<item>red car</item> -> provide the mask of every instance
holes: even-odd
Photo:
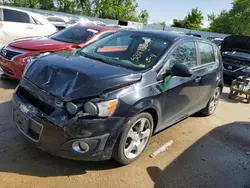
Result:
[[[48,37],[22,38],[14,41],[7,46],[2,48],[0,52],[0,66],[3,71],[7,76],[20,80],[22,76],[23,71],[27,63],[33,61],[39,57],[50,53],[63,51],[66,50],[72,50],[83,47],[85,45],[118,31],[118,28],[112,28],[90,24],[83,25],[79,24],[60,31]]]

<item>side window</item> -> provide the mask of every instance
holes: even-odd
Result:
[[[3,9],[3,13],[4,21],[12,22],[27,23],[31,23],[31,21],[29,15],[26,13],[18,11],[7,9]]]
[[[209,63],[215,62],[215,57],[213,47],[212,45],[205,43],[199,42],[199,48],[201,61],[201,65],[203,65]]]
[[[115,32],[106,32],[102,34],[99,38],[100,39],[101,39],[110,35],[114,33]]]
[[[181,63],[186,65],[190,68],[197,66],[197,58],[195,42],[186,42],[182,44],[181,44],[173,53],[169,58],[169,66],[171,67],[176,63]]]

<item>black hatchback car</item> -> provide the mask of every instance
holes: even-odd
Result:
[[[13,112],[14,120],[21,132],[35,142],[39,148],[62,157],[80,160],[106,160],[112,158],[123,164],[129,164],[140,156],[148,144],[151,135],[199,111],[206,115],[211,115],[217,106],[223,86],[223,69],[221,55],[216,45],[208,41],[194,37],[158,31],[121,31],[91,44],[77,51],[57,53],[42,57],[27,65],[22,79],[13,96]]]

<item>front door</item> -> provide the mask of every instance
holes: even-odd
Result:
[[[165,101],[161,104],[162,112],[162,123],[163,121],[162,127],[158,127],[161,129],[170,125],[192,114],[193,112],[193,107],[195,103],[199,88],[198,89],[199,83],[199,79],[196,78],[195,71],[193,76],[186,78],[179,77],[173,76],[171,80],[169,80],[171,76],[167,77],[165,80],[165,87],[163,83],[159,83],[159,86],[162,87],[163,92],[162,101]],[[181,63],[187,65],[191,70],[197,66],[197,58],[196,45],[194,41],[188,41],[180,44],[176,47],[167,59],[165,64],[160,72],[165,71],[163,70],[171,69],[172,66],[177,63]]]

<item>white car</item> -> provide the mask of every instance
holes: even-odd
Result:
[[[50,16],[49,17],[48,15],[47,20],[52,24],[59,30],[66,28],[66,22],[67,22],[70,20],[66,17]]]
[[[0,47],[10,43],[11,42],[16,39],[27,37],[40,36],[45,36],[50,35],[56,32],[57,30],[48,20],[41,15],[27,11],[22,10],[5,6],[0,6]]]

